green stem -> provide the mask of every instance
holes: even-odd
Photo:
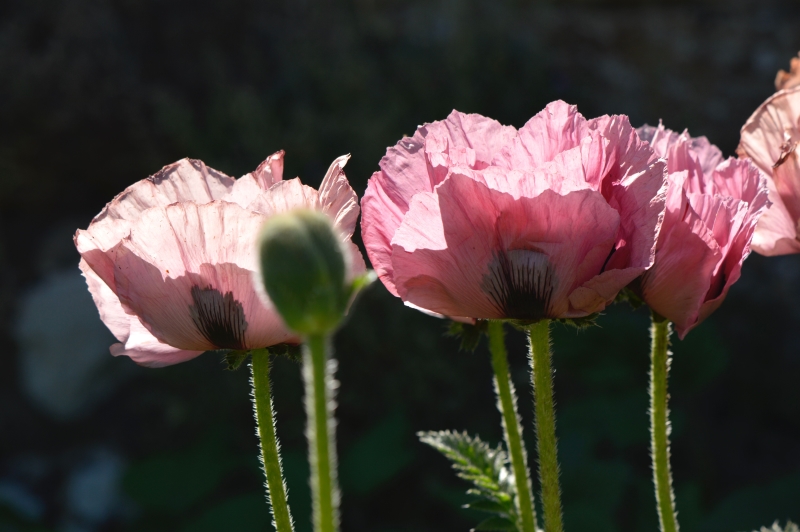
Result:
[[[671,330],[670,322],[654,313],[651,330],[652,338],[650,386],[651,446],[653,466],[653,474],[661,532],[678,532],[679,527],[677,521],[670,463],[669,433],[670,433],[668,401],[669,397],[667,390],[669,369],[671,362],[671,354],[668,349]]]
[[[495,375],[495,384],[498,397],[498,407],[502,415],[505,441],[508,447],[517,490],[517,498],[516,502],[521,522],[521,532],[536,532],[536,519],[532,496],[531,481],[528,472],[527,458],[522,438],[522,429],[517,409],[517,400],[513,384],[510,378],[504,337],[503,322],[499,321],[490,321],[488,325],[489,343],[492,359],[492,364]]]
[[[329,338],[324,335],[312,335],[307,337],[303,350],[303,373],[305,384],[305,402],[308,421],[306,434],[309,446],[309,459],[311,466],[311,479],[314,528],[316,532],[337,532],[339,528],[339,494],[336,477],[335,420],[333,413],[335,406],[334,390],[336,384],[333,377],[335,369],[335,361],[329,358]]]
[[[542,494],[544,528],[545,532],[563,532],[559,479],[559,468],[557,456],[557,443],[555,431],[555,418],[551,361],[550,320],[542,320],[529,326],[530,353],[535,406],[537,446],[539,461],[539,472]]]
[[[283,477],[280,455],[280,446],[276,435],[274,414],[269,373],[270,369],[270,355],[267,349],[252,350],[251,370],[252,374],[253,398],[261,450],[261,459],[267,482],[267,497],[272,509],[273,519],[273,525],[278,532],[292,532],[294,527],[287,500],[286,488]]]

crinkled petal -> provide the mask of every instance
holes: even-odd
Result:
[[[252,172],[242,177],[251,177],[261,188],[266,190],[276,183],[283,179],[284,160],[285,152],[283,149],[271,155],[264,161]]]
[[[664,127],[660,121],[657,127],[645,125],[636,129],[637,133],[641,139],[647,141],[653,148],[658,157],[665,158],[671,158],[670,151],[675,145],[685,144],[691,156],[697,163],[702,173],[708,175],[723,161],[723,153],[704,136],[698,137],[690,137],[687,130],[680,134]],[[668,161],[668,169],[669,173],[688,169],[682,165],[674,163],[678,161]]]
[[[96,216],[86,231],[92,235],[101,249],[106,250],[111,248],[127,235],[131,222],[137,219],[146,209],[178,202],[206,203],[225,197],[234,185],[234,179],[205,165],[202,161],[191,159],[183,159],[175,163],[166,166],[155,174],[134,184],[118,195]]]
[[[800,253],[800,240],[798,240],[797,230],[794,222],[776,191],[771,179],[770,182],[769,199],[772,205],[760,216],[751,244],[752,249],[763,256],[775,256],[787,254]]]
[[[576,106],[568,104],[560,100],[551,103],[529,120],[518,132],[517,136],[507,145],[498,151],[494,159],[494,164],[507,168],[521,170],[531,170],[553,160],[559,153],[577,147],[586,134],[585,128],[587,121],[578,111]]]
[[[693,210],[689,209],[686,218],[675,224],[660,242],[655,263],[642,278],[641,287],[644,300],[654,311],[675,323],[679,335],[682,339],[688,331],[698,323],[698,314],[710,288],[712,276],[723,256],[713,237],[701,219]]]
[[[750,117],[742,128],[738,153],[751,159],[764,172],[768,175],[772,175],[772,168],[780,159],[783,153],[782,147],[787,140],[795,141],[792,130],[797,128],[797,120],[800,115],[800,86],[791,89],[779,91],[763,102]]]
[[[528,171],[491,166],[483,170],[472,170],[465,168],[454,168],[452,172],[468,175],[473,179],[483,182],[491,189],[509,194],[515,198],[526,197],[533,198],[548,190],[561,195],[580,190],[598,190],[596,185],[607,171],[605,167],[607,140],[595,133],[588,135],[575,147],[558,154],[550,161]]]
[[[590,190],[576,191],[563,196],[548,190],[534,198],[517,198],[490,188],[466,175],[452,174],[434,192],[417,195],[393,241],[395,281],[402,298],[420,307],[440,314],[478,318],[523,318],[517,312],[531,312],[519,304],[542,305],[547,317],[561,317],[570,313],[568,294],[578,285],[593,277],[600,269],[611,248],[620,218],[598,193]]]
[[[687,195],[691,208],[703,222],[710,232],[724,256],[733,244],[747,217],[748,204],[740,200],[725,196],[690,193]]]
[[[343,169],[351,155],[346,155],[338,158],[332,163],[321,183],[319,190],[319,203],[321,210],[333,220],[334,224],[348,239],[353,235],[360,210],[357,195],[350,185]]]
[[[268,216],[301,208],[319,210],[319,196],[318,191],[300,182],[299,178],[277,182],[267,191],[259,196],[249,205],[248,209]]]
[[[664,215],[667,189],[665,166],[663,163],[656,163],[649,166],[643,171],[611,186],[609,204],[619,212],[621,221],[615,249],[607,264],[606,269],[638,269],[640,273],[653,264],[656,241]]]
[[[421,126],[412,137],[400,140],[396,145],[389,148],[380,163],[380,170],[372,175],[362,201],[362,237],[373,268],[389,291],[397,295],[392,275],[391,240],[409,207],[412,197],[419,192],[430,192],[446,176],[446,172],[436,172],[429,162],[425,147],[428,136],[432,137],[430,146],[439,150],[431,155],[436,160],[443,161],[452,152],[459,162],[474,161],[474,165],[479,168],[485,167],[491,162],[494,153],[513,138],[515,131],[513,127],[503,126],[496,121],[476,114],[466,114],[454,111],[445,120]]]
[[[610,205],[619,211],[621,223],[614,252],[607,263],[606,269],[638,269],[642,272],[653,263],[656,240],[664,213],[667,188],[667,171],[665,162],[659,159],[648,143],[640,139],[626,116],[613,115],[600,117],[589,121],[586,126],[588,131],[596,131],[609,140],[607,165],[609,169],[600,188]]]
[[[724,158],[721,150],[710,142],[705,136],[691,138],[691,150],[696,157],[700,164],[704,174],[709,174],[715,170],[722,163]]]

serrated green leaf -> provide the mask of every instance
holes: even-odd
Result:
[[[479,526],[498,526],[502,524],[502,528],[479,528],[475,530],[517,530],[518,515],[515,503],[516,497],[516,487],[508,467],[509,461],[508,456],[501,446],[493,448],[476,437],[472,437],[467,434],[447,431],[417,433],[420,441],[435,448],[450,460],[459,477],[473,484],[467,493],[475,496],[479,499],[467,505],[467,507],[496,514],[493,518],[483,522]]]
[[[578,318],[565,318],[557,319],[557,321],[565,325],[569,325],[578,329],[584,329],[597,326],[597,319],[600,317],[601,313],[597,312],[587,316]]]
[[[796,524],[791,521],[788,521],[785,527],[781,528],[777,519],[770,528],[764,527],[761,528],[760,531],[753,531],[756,532],[800,532],[800,530]]]
[[[472,530],[479,531],[494,531],[498,530],[511,531],[517,530],[515,524],[507,518],[500,517],[494,516],[496,517],[491,517],[483,521]]]
[[[224,359],[226,366],[226,370],[230,371],[234,371],[238,369],[244,362],[247,358],[251,352],[244,350],[231,350],[225,354]]]
[[[267,348],[270,354],[276,356],[284,356],[296,362],[301,361],[302,352],[302,348],[300,344],[280,343]]]

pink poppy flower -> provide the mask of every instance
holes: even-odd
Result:
[[[128,356],[141,365],[157,367],[180,363],[212,349],[251,349],[300,340],[287,329],[268,299],[257,292],[252,277],[256,269],[256,236],[263,222],[273,214],[301,207],[317,209],[329,215],[350,246],[353,274],[365,269],[359,250],[350,242],[359,212],[358,200],[342,169],[350,156],[335,159],[323,180],[319,191],[302,184],[298,178],[282,181],[284,151],[273,154],[254,171],[237,180],[206,166],[199,160],[184,159],[129,187],[110,202],[85,230],[77,230],[75,244],[82,257],[80,266],[103,321],[120,342],[111,346],[111,354]]]
[[[775,86],[778,91],[795,87],[800,85],[800,57],[795,56],[790,61],[790,68],[789,72],[783,70],[779,70],[775,79]]]
[[[560,101],[551,103],[518,131],[486,117],[453,111],[447,119],[419,127],[413,137],[403,139],[388,149],[363,198],[362,236],[374,269],[389,290],[410,305],[437,314],[485,319],[514,319],[532,321],[548,318],[583,317],[602,310],[622,288],[652,265],[656,237],[664,207],[665,165],[622,116],[605,116],[587,121],[574,107]]]
[[[750,251],[750,243],[758,219],[769,204],[765,178],[749,161],[730,158],[723,162],[721,151],[704,137],[691,138],[686,131],[680,135],[663,127],[646,126],[637,130],[642,139],[650,142],[658,155],[666,159],[669,174],[666,212],[657,245],[654,265],[639,280],[637,289],[645,302],[656,312],[673,322],[681,339],[720,306],[730,287],[740,276],[742,264]]]
[[[800,253],[800,234],[797,229],[800,218],[800,161],[796,152],[800,136],[800,86],[777,92],[763,103],[746,122],[741,131],[740,143],[737,152],[740,157],[751,159],[767,177],[771,207],[763,215],[758,223],[752,243],[752,249],[763,255],[770,256]]]

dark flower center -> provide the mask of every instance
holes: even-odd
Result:
[[[190,310],[192,318],[199,331],[210,343],[219,348],[241,350],[245,349],[244,335],[248,325],[245,319],[242,303],[234,299],[232,292],[228,292],[223,295],[220,291],[213,288],[201,288],[195,285],[191,290],[191,294],[194,304],[190,306]]]
[[[505,318],[529,321],[536,321],[549,318],[551,298],[554,290],[555,280],[546,255],[542,252],[530,250],[505,250],[495,253],[494,259],[489,266],[489,273],[483,277],[482,288],[490,297],[496,308]]]

